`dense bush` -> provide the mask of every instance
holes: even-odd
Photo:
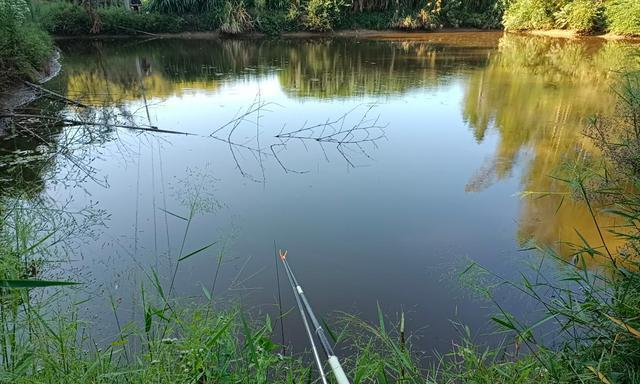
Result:
[[[172,0],[149,0],[145,5],[145,11],[167,14],[179,15],[192,14],[199,14],[208,12],[217,8],[217,2],[214,0],[178,0],[180,1]]]
[[[409,30],[415,30],[419,29],[426,30],[431,30],[439,27],[439,21],[438,12],[433,10],[428,10],[423,8],[415,14],[405,15],[398,18],[392,22],[391,26],[398,29]]]
[[[504,14],[503,19],[503,25],[506,30],[521,30],[544,29],[552,28],[554,24],[552,4],[546,0],[516,0],[509,5]]]
[[[576,0],[568,3],[557,12],[555,14],[555,23],[557,27],[575,30],[582,32],[592,32],[604,29],[604,6],[600,0]]]
[[[388,11],[384,12],[378,11],[365,11],[367,12],[350,13],[341,18],[338,25],[335,27],[342,29],[365,29],[380,30],[389,28],[393,19],[393,12]]]
[[[358,0],[350,5],[344,0],[303,0],[296,2],[276,0],[149,0],[145,4],[145,12],[137,13],[116,7],[98,8],[97,15],[102,23],[101,33],[120,34],[138,31],[161,33],[214,30],[220,27],[222,32],[231,34],[248,32],[255,29],[271,35],[294,30],[327,31],[335,29],[379,29],[394,28],[410,30],[431,30],[443,27],[504,28],[508,30],[522,30],[564,28],[586,33],[609,30],[617,34],[640,35],[640,0],[500,0],[436,0],[426,1],[406,0],[394,2],[383,0]],[[74,2],[47,2],[38,2],[37,14],[44,28],[51,33],[63,35],[87,34],[93,25],[86,9]]]
[[[503,24],[506,30],[525,30],[558,28],[575,30],[584,33],[607,31],[622,35],[640,35],[640,0],[612,0],[608,1],[596,0],[515,0],[508,5],[503,17]]]
[[[440,20],[442,24],[453,27],[495,28],[501,27],[501,19],[504,12],[504,8],[505,0],[480,1],[447,0],[442,2],[440,13]]]
[[[302,16],[302,23],[305,29],[312,31],[331,31],[340,19],[341,13],[344,7],[344,3],[340,0],[309,0],[304,6],[304,10]]]
[[[640,35],[640,1],[636,0],[612,0],[607,3],[606,14],[609,30],[614,33],[624,35]]]
[[[276,35],[282,32],[294,31],[300,28],[295,18],[290,17],[289,13],[283,10],[271,11],[267,11],[259,13],[256,20],[256,26],[260,32],[270,35]]]
[[[181,16],[148,12],[139,13],[130,11],[122,7],[98,8],[97,13],[101,21],[101,34],[136,34],[144,32],[151,33],[176,33],[186,31],[208,31],[215,30],[218,26],[218,18],[212,11],[201,15],[185,15]],[[86,10],[79,5],[67,3],[54,3],[40,6],[37,10],[38,18],[44,29],[53,34],[60,35],[82,35],[89,34],[92,24]]]
[[[28,7],[26,2],[11,0],[13,1],[0,0],[0,84],[9,82],[17,78],[33,78],[37,72],[45,65],[51,54],[53,47],[50,37],[38,26],[29,19]]]
[[[45,3],[41,4],[36,8],[38,20],[44,29],[50,33],[57,35],[79,35],[88,33],[91,27],[91,21],[89,16],[85,10],[78,5],[64,2],[58,2],[54,3]]]
[[[209,13],[202,15],[188,15],[178,16],[155,13],[134,13],[122,8],[106,8],[98,11],[103,23],[102,29],[102,33],[109,34],[122,34],[130,33],[135,34],[139,31],[151,33],[176,33],[188,31],[211,31],[216,29],[219,25],[216,15]]]
[[[253,17],[248,13],[243,0],[232,0],[225,2],[221,16],[221,24],[220,28],[221,32],[228,34],[239,34],[249,32],[253,29]]]

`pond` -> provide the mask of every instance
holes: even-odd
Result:
[[[565,183],[553,177],[565,163],[597,158],[599,152],[583,134],[590,116],[614,113],[616,100],[613,90],[620,71],[637,65],[637,46],[626,42],[594,39],[566,40],[488,32],[394,36],[374,38],[206,39],[173,39],[61,40],[62,72],[45,86],[97,109],[92,115],[79,107],[63,111],[76,119],[106,120],[171,132],[151,132],[124,128],[68,127],[54,134],[57,141],[69,148],[46,165],[35,164],[29,177],[39,180],[38,192],[69,211],[90,207],[101,215],[100,224],[90,228],[91,240],[79,241],[70,251],[71,265],[86,284],[81,292],[91,297],[82,314],[95,324],[96,334],[108,341],[115,329],[114,305],[120,321],[141,321],[140,286],[152,286],[149,275],[156,270],[166,288],[170,285],[177,258],[216,242],[210,247],[182,261],[175,277],[175,295],[189,301],[204,300],[203,285],[219,301],[238,301],[255,315],[278,316],[274,247],[288,249],[290,262],[318,314],[333,320],[341,310],[374,321],[378,304],[392,321],[403,310],[418,349],[447,351],[458,333],[452,321],[470,326],[474,333],[492,332],[489,316],[496,310],[461,286],[458,274],[472,261],[506,278],[516,278],[538,254],[520,250],[534,243],[553,247],[570,259],[572,246],[558,241],[579,242],[578,232],[592,244],[601,244],[587,208],[569,198]],[[285,320],[287,341],[302,350],[306,345],[299,317],[290,314]],[[516,313],[525,314],[531,309],[519,298],[506,293],[497,298]],[[282,280],[284,310],[294,306],[292,294]],[[613,224],[609,217],[597,217],[603,225]]]

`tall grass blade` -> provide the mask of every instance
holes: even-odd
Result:
[[[209,244],[184,256],[179,258],[178,261],[182,261],[191,257],[197,254],[206,250],[211,247],[217,243],[217,241],[214,242]]]
[[[15,289],[26,289],[43,287],[60,286],[65,286],[77,285],[81,284],[77,282],[65,281],[49,281],[45,280],[25,279],[2,279],[0,282],[0,288]]]

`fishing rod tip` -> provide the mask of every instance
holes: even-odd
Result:
[[[286,258],[288,252],[287,250],[283,251],[284,250],[279,250],[279,256],[281,260],[282,261],[284,262]]]

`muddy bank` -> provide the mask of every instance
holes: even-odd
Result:
[[[616,35],[611,33],[591,35],[586,35],[574,30],[563,30],[559,29],[545,30],[516,31],[510,32],[497,29],[492,30],[468,28],[444,28],[431,31],[374,30],[364,29],[338,30],[327,32],[311,32],[305,31],[283,32],[275,36],[271,36],[257,32],[235,35],[229,35],[223,34],[218,31],[202,32],[191,32],[129,35],[94,35],[72,36],[55,36],[55,40],[80,39],[124,39],[135,38],[148,39],[169,38],[192,39],[212,39],[229,38],[233,39],[280,38],[296,39],[341,37],[346,38],[358,38],[382,40],[397,40],[430,41],[436,40],[445,35],[455,34],[461,38],[475,34],[501,34],[506,33],[525,34],[567,39],[588,38],[596,38],[610,40],[623,40],[640,41],[640,37]]]
[[[26,82],[20,82],[8,87],[0,95],[0,116],[11,114],[15,109],[25,105],[35,100],[40,97],[40,93],[35,87],[31,86]],[[43,69],[35,74],[36,82],[41,84],[47,82],[58,74],[61,68],[60,59],[60,52],[55,49],[49,61]],[[0,117],[0,134],[2,134],[7,124],[7,118]]]
[[[366,29],[338,30],[326,32],[311,32],[307,31],[283,32],[275,36],[271,36],[258,32],[254,32],[237,35],[231,35],[223,34],[218,31],[202,32],[191,32],[129,35],[92,35],[70,36],[54,36],[55,40],[82,39],[115,39],[138,38],[150,39],[157,38],[211,39],[224,38],[262,38],[266,37],[297,38],[351,37],[356,38],[421,40],[427,40],[436,34],[465,33],[498,33],[502,31],[498,30],[485,30],[469,28],[445,28],[432,31],[417,31],[413,32],[394,30],[372,30]]]

